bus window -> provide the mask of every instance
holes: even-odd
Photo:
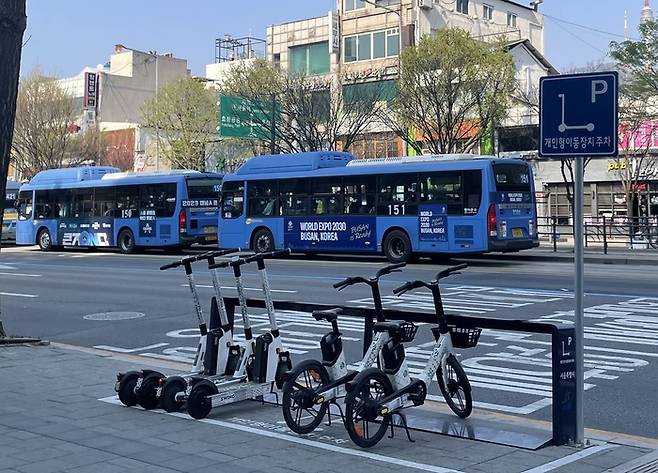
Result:
[[[312,215],[336,215],[342,213],[342,197],[341,193],[342,189],[340,177],[328,177],[312,179],[310,185],[312,192],[310,206]]]
[[[248,215],[257,217],[266,216],[275,216],[277,211],[276,206],[276,181],[253,181],[248,183],[248,192],[249,200]]]
[[[117,200],[116,213],[117,217],[122,218],[133,218],[138,217],[139,199],[139,186],[117,186],[116,199]]]
[[[32,218],[33,202],[32,198],[33,192],[31,191],[24,191],[19,193],[18,208],[18,219],[22,221],[28,220]]]
[[[344,186],[344,214],[375,214],[375,208],[376,182],[374,176],[353,176],[349,177],[345,177],[343,182]]]
[[[309,212],[309,204],[308,187],[309,181],[306,179],[290,179],[286,180],[281,180],[279,185],[281,204],[281,215],[307,215]]]
[[[222,178],[203,179],[195,178],[186,180],[187,185],[188,199],[209,198],[217,198],[221,189]]]
[[[222,189],[222,212],[223,218],[230,219],[234,219],[242,216],[244,207],[244,182],[228,182],[223,184]]]
[[[521,191],[530,192],[530,178],[528,166],[523,164],[493,164],[493,168],[495,177],[497,191]]]
[[[37,191],[35,199],[35,219],[49,219],[54,218],[54,212],[52,200],[51,191]]]
[[[72,216],[76,218],[91,218],[94,216],[93,197],[93,189],[78,189],[74,192],[73,199],[73,207]]]
[[[479,170],[467,170],[463,172],[464,205],[463,211],[464,215],[474,215],[478,213],[481,204],[482,190],[482,172]]]
[[[141,191],[140,208],[145,209],[155,209],[156,217],[171,217],[174,215],[176,206],[176,183],[166,183],[168,184],[146,185],[141,186]]]
[[[383,215],[396,216],[417,215],[417,175],[415,174],[388,174],[380,175],[379,180],[379,186],[378,214]]]
[[[463,210],[462,197],[461,172],[457,171],[452,172],[437,172],[421,174],[420,179],[420,199],[422,203],[439,204],[447,204],[448,215],[461,215]]]
[[[50,191],[51,198],[51,202],[54,207],[54,212],[55,218],[70,218],[72,214],[72,203],[73,193],[69,190],[60,189]]]
[[[99,217],[114,217],[116,205],[116,201],[115,188],[111,187],[101,187],[95,189],[95,215]]]

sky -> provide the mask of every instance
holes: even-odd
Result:
[[[28,0],[28,26],[25,34],[22,62],[22,75],[37,67],[43,72],[62,77],[75,76],[85,67],[107,62],[117,42],[141,50],[155,50],[160,53],[173,52],[174,56],[187,59],[189,67],[194,75],[203,75],[207,64],[214,62],[214,39],[226,35],[264,37],[267,25],[324,15],[336,6],[336,0],[186,0],[116,0],[96,2],[77,0]],[[605,59],[610,41],[623,39],[624,10],[628,11],[630,37],[637,38],[637,26],[644,0],[545,0],[540,9],[545,15],[545,56],[558,70],[563,71]],[[658,0],[654,0],[654,10],[658,15]],[[523,4],[528,4],[530,0],[518,0]]]

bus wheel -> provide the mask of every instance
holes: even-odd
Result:
[[[53,248],[51,236],[48,230],[44,228],[44,229],[40,230],[37,237],[37,242],[39,246],[42,251],[49,251]]]
[[[411,243],[406,233],[399,230],[394,230],[389,233],[386,236],[383,243],[383,247],[384,253],[388,260],[393,263],[406,262],[410,260],[412,255],[411,250]]]
[[[274,244],[273,237],[271,233],[268,229],[262,228],[255,233],[252,240],[252,250],[258,253],[265,252],[274,251]]]
[[[133,234],[130,229],[125,228],[119,233],[118,238],[118,246],[122,254],[130,254],[135,252],[135,242]]]

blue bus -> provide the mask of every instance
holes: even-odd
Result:
[[[5,199],[1,201],[2,205],[0,209],[3,213],[2,230],[2,234],[1,236],[2,240],[15,240],[16,233],[17,212],[16,214],[15,204],[18,197],[18,193],[20,185],[16,180],[9,179],[6,184]]]
[[[469,155],[451,155],[355,160],[351,154],[340,152],[310,152],[298,154],[258,156],[246,161],[233,175],[226,175],[223,181],[219,239],[220,247],[249,247],[257,251],[286,248],[308,253],[382,253],[392,262],[408,261],[422,255],[433,257],[455,254],[517,251],[538,246],[534,185],[530,166],[521,160]]]
[[[139,248],[166,247],[177,249],[196,243],[216,243],[220,192],[223,175],[185,170],[137,173],[123,172],[116,168],[99,166],[45,170],[35,175],[29,183],[21,187],[18,198],[17,245],[38,245],[44,251],[65,246],[102,247],[117,246],[125,255]]]

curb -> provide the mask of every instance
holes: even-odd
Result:
[[[36,345],[46,346],[51,345],[49,341],[38,338],[24,337],[16,337],[9,336],[5,337],[0,337],[0,345],[19,345],[23,344]]]
[[[527,261],[546,262],[573,263],[575,258],[571,255],[563,255],[559,254],[545,255],[520,254],[518,255],[483,255],[479,257],[474,256],[462,257],[456,257],[455,259],[486,261]],[[631,257],[607,255],[585,255],[584,262],[588,264],[627,265],[650,266],[658,265],[658,259]]]

